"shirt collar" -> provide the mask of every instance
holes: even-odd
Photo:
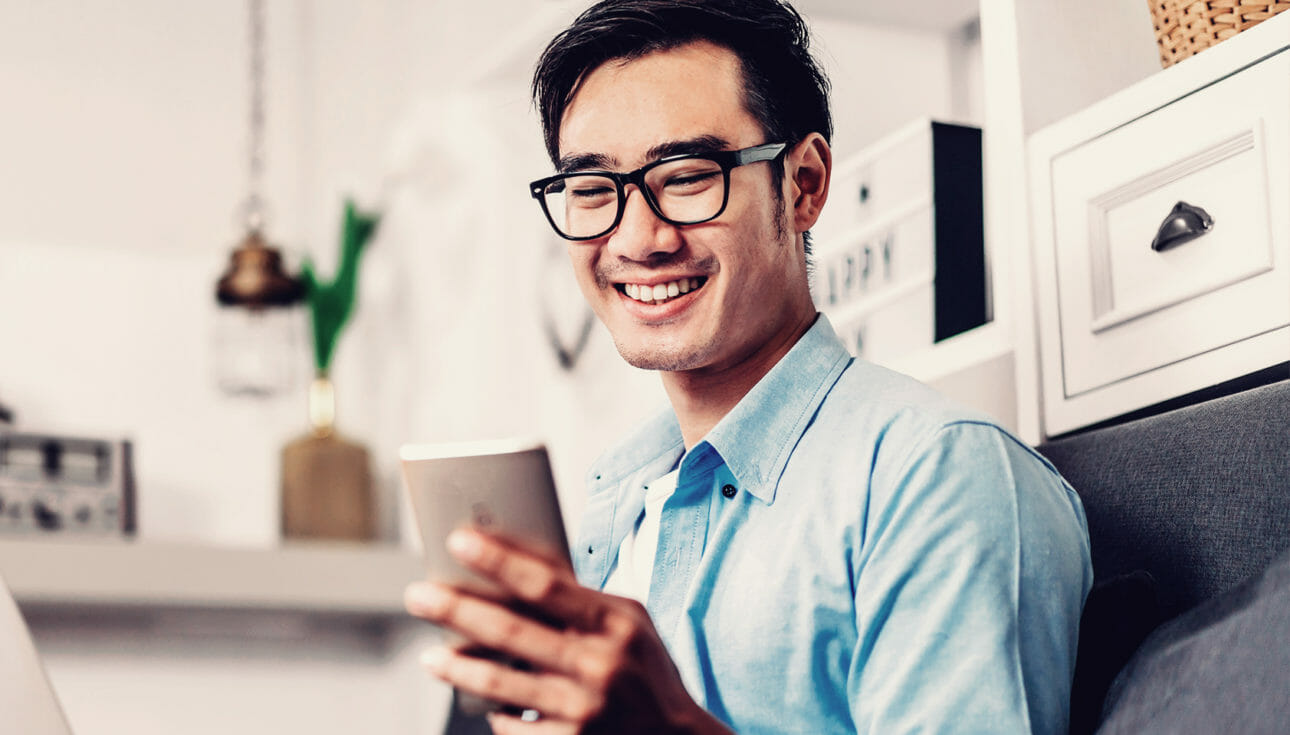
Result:
[[[794,447],[813,418],[818,407],[852,358],[825,316],[821,313],[814,324],[778,363],[731,410],[690,453],[696,462],[706,454],[705,444],[718,454],[742,487],[764,503],[772,504],[780,476]],[[648,467],[649,481],[670,471],[685,449],[675,414],[668,409],[655,416],[640,429],[605,454],[588,472],[588,485],[593,493],[616,484]]]
[[[773,503],[779,479],[795,446],[813,419],[816,411],[852,358],[824,315],[820,314],[814,324],[783,358],[768,372],[710,432],[705,439],[719,454],[743,488],[767,504]]]
[[[675,415],[670,408],[661,411],[622,441],[603,454],[588,470],[587,484],[593,494],[604,488],[614,487],[633,474],[645,470],[649,470],[643,481],[647,482],[661,476],[671,470],[684,451],[684,441]]]

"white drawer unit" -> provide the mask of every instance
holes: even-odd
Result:
[[[828,204],[812,233],[815,265],[812,289],[816,304],[829,318],[855,354],[877,362],[898,358],[988,321],[988,302],[983,239],[980,129],[919,120],[839,165],[835,170]]]
[[[1290,47],[1290,26],[1280,22],[1268,32],[1237,38],[1162,73],[1036,135],[1031,139],[1031,168],[1045,432],[1051,437],[1290,360]]]

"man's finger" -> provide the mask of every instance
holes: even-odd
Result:
[[[581,629],[598,629],[605,612],[604,598],[579,585],[565,563],[555,564],[505,542],[470,529],[458,529],[448,536],[447,545],[455,557],[473,570],[495,582],[510,594],[565,623]]]
[[[600,704],[591,699],[594,695],[563,676],[542,672],[525,672],[493,661],[472,657],[445,647],[436,647],[428,650],[422,657],[422,664],[436,676],[462,691],[501,703],[538,711],[553,719],[586,720]]]
[[[520,538],[493,535],[476,527],[468,526],[463,526],[459,529],[469,533],[473,533],[486,539],[490,539],[502,545],[546,563],[554,567],[566,569],[572,572],[572,567],[569,559],[567,550],[559,551],[554,551],[544,546],[527,542]]]
[[[570,666],[581,658],[576,651],[577,639],[513,611],[500,604],[434,583],[413,583],[405,590],[405,605],[411,614],[450,629],[466,637],[471,644],[501,652],[529,662],[540,668],[573,675],[578,673]]]
[[[573,630],[557,630],[496,602],[475,597],[465,592],[433,583],[413,583],[405,590],[405,605],[411,614],[454,631],[467,639],[469,646],[458,650],[469,657],[471,647],[498,653],[526,662],[538,669],[567,676],[581,682],[600,683],[609,673],[605,664],[606,654],[612,654],[613,645],[600,638],[585,636]]]

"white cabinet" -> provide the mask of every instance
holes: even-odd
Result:
[[[1045,431],[1049,436],[1078,428],[1290,360],[1290,82],[1290,17],[1273,20],[1042,130],[1031,139],[1030,167]]]

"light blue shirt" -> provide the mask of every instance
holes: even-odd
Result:
[[[700,704],[741,733],[1065,733],[1080,614],[1092,578],[1085,518],[1077,496],[1044,459],[985,416],[960,408],[909,377],[851,358],[823,315],[802,339],[688,454],[674,415],[667,411],[596,462],[589,475],[589,498],[573,558],[580,580],[591,587],[603,586],[624,537],[642,515],[644,486],[681,463],[677,490],[664,506],[647,608],[688,689]]]

